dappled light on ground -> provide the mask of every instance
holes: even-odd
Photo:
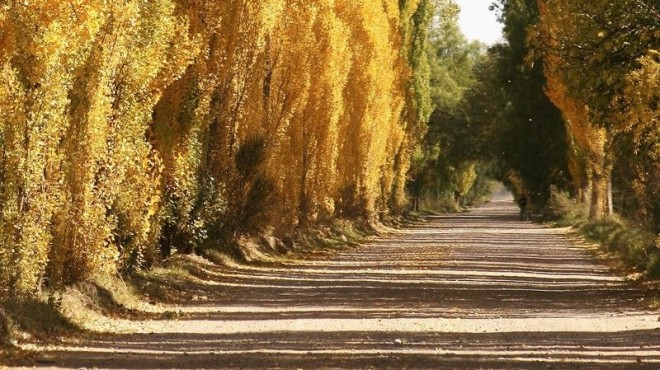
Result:
[[[67,341],[61,345],[39,349],[37,365],[47,367],[158,368],[199,368],[226,367],[259,368],[468,368],[656,369],[660,366],[660,325],[657,312],[644,310],[644,294],[591,259],[587,251],[573,242],[565,231],[517,221],[517,209],[511,200],[501,200],[464,214],[430,217],[429,222],[373,240],[360,247],[342,251],[332,258],[312,261],[292,260],[271,266],[200,267],[196,274],[202,279],[190,288],[197,300],[182,299],[176,307],[181,314],[177,320],[121,321],[105,319],[112,334],[94,334],[91,338]]]

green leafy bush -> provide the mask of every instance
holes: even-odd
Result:
[[[544,210],[543,214],[546,221],[556,221],[559,226],[572,226],[579,225],[587,221],[588,215],[588,210],[587,206],[578,202],[571,198],[569,194],[552,189],[551,192],[550,199]]]

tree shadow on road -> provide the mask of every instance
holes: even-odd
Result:
[[[35,365],[46,366],[121,368],[375,368],[657,369],[660,364],[660,330],[653,312],[644,309],[645,293],[616,277],[558,231],[516,220],[513,202],[486,206],[466,214],[432,217],[428,222],[341,252],[331,258],[292,261],[262,266],[229,266],[201,265],[191,271],[198,279],[172,301],[181,305],[178,320],[157,320],[142,324],[152,327],[155,334],[109,335],[96,334],[57,348],[42,348]],[[465,329],[476,321],[484,323],[484,330]],[[190,301],[190,293],[204,300]],[[562,328],[542,327],[547,322]],[[355,326],[337,327],[342,322]],[[594,330],[582,329],[590,326],[593,319]]]
[[[287,332],[217,335],[136,335],[100,337],[88,348],[71,352],[54,352],[40,354],[36,364],[44,366],[87,367],[116,369],[197,368],[243,368],[260,369],[283,368],[320,368],[441,368],[464,369],[478,368],[525,369],[657,369],[660,359],[660,330],[611,333],[579,333],[574,332],[467,334],[446,333],[320,332],[292,333]]]

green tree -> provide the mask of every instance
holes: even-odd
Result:
[[[448,202],[462,205],[470,203],[469,193],[480,173],[481,166],[477,166],[476,152],[472,150],[476,132],[472,132],[471,122],[466,115],[466,96],[477,81],[475,77],[475,69],[479,64],[484,52],[484,46],[477,42],[468,42],[458,26],[458,17],[460,9],[455,2],[448,0],[437,2],[432,26],[429,35],[429,45],[426,52],[430,67],[430,94],[434,109],[429,121],[429,129],[426,135],[423,148],[418,151],[419,170],[409,185],[410,192],[417,198],[424,197],[433,202]]]
[[[543,67],[538,64],[531,66],[525,61],[530,49],[526,41],[528,27],[538,21],[539,14],[535,0],[502,0],[493,5],[493,10],[498,10],[500,19],[504,26],[503,32],[506,43],[492,47],[489,53],[495,65],[484,72],[495,79],[486,90],[498,95],[497,105],[484,108],[486,115],[500,115],[494,120],[496,133],[492,135],[496,150],[489,154],[500,161],[500,171],[504,179],[506,174],[514,174],[522,180],[523,189],[513,189],[518,192],[525,191],[535,205],[542,206],[549,200],[551,184],[566,189],[569,185],[569,176],[567,160],[567,137],[560,111],[553,105],[544,92],[546,84]],[[476,104],[489,100],[483,92],[472,99]],[[480,80],[487,80],[489,76],[481,74]]]
[[[660,4],[654,1],[638,0],[621,0],[613,7],[611,2],[599,0],[579,2],[560,0],[538,1],[541,16],[537,25],[530,29],[529,37],[534,46],[532,57],[542,57],[549,80],[549,95],[565,115],[570,134],[584,152],[586,174],[591,183],[591,217],[595,219],[602,218],[605,213],[605,205],[613,206],[611,199],[607,199],[608,182],[610,182],[613,165],[624,153],[617,153],[618,147],[626,147],[617,144],[619,127],[628,125],[617,118],[621,107],[616,104],[626,93],[627,80],[631,74],[643,68],[640,62],[644,56],[658,48],[660,36],[657,31],[657,23],[660,16]]]

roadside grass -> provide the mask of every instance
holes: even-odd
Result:
[[[8,299],[0,302],[0,323],[3,336],[2,340],[2,344],[7,345],[23,340],[27,339],[39,341],[48,340],[74,332],[77,327],[69,320],[61,314],[59,308],[61,301],[53,296],[41,295],[37,297]]]
[[[222,248],[205,250],[202,256],[188,255],[175,255],[167,260],[159,267],[134,273],[129,279],[128,284],[132,294],[136,294],[140,299],[154,305],[160,303],[175,303],[193,299],[197,295],[196,290],[206,281],[214,279],[213,272],[219,265],[231,269],[239,269],[244,266],[258,266],[262,267],[279,266],[287,262],[310,258],[322,259],[333,255],[340,251],[357,246],[369,237],[377,233],[373,226],[362,223],[339,219],[330,224],[305,231],[300,231],[292,237],[277,239],[268,233],[239,241],[243,256],[239,258],[224,252]]]
[[[173,304],[194,300],[201,294],[204,283],[214,278],[214,273],[220,265],[231,269],[247,265],[262,266],[274,266],[288,261],[312,258],[326,258],[340,251],[357,246],[369,237],[382,231],[386,226],[339,219],[325,226],[298,233],[292,237],[279,240],[270,236],[261,236],[249,239],[243,247],[254,250],[246,252],[252,259],[245,261],[215,250],[205,251],[204,256],[186,255],[176,255],[164,261],[161,266],[148,270],[137,271],[128,276],[99,276],[92,280],[80,283],[52,292],[43,292],[31,298],[0,300],[0,359],[12,357],[27,358],[33,354],[19,350],[16,344],[23,342],[36,342],[51,343],[81,335],[88,335],[97,328],[95,323],[100,317],[130,319],[176,319],[182,315]]]
[[[631,276],[635,276],[656,286],[660,283],[660,236],[634,225],[615,215],[602,220],[592,221],[588,220],[588,209],[583,205],[577,203],[564,194],[555,194],[546,211],[546,221],[552,221],[557,227],[572,227],[588,241],[595,243],[600,246],[600,250],[616,260],[619,266],[614,266]]]
[[[327,225],[313,229],[299,232],[293,239],[287,241],[289,249],[286,253],[278,257],[278,261],[285,262],[293,260],[326,258],[335,254],[340,251],[357,246],[371,236],[378,234],[381,225],[372,225],[366,222],[354,221],[343,219],[338,219]]]
[[[58,342],[63,337],[72,335],[78,332],[79,328],[60,311],[61,302],[58,296],[43,293],[32,297],[21,297],[7,298],[0,300],[0,369],[4,361],[30,361],[37,353],[22,350],[17,344],[26,342],[47,343]]]
[[[656,279],[660,278],[660,252],[655,244],[655,237],[653,233],[634,227],[629,226],[623,221],[615,219],[608,219],[606,220],[588,222],[581,226],[580,229],[587,239],[604,245],[608,252],[614,253],[619,256],[630,266],[636,270],[643,273],[650,278]]]
[[[100,276],[93,280],[86,281],[55,291],[43,291],[30,297],[14,297],[0,300],[0,359],[16,358],[27,359],[33,354],[20,350],[18,344],[23,343],[57,343],[64,339],[89,334],[88,329],[94,329],[97,318],[103,316],[111,318],[148,319],[167,317],[170,312],[164,307],[157,307],[147,302],[148,296],[142,293],[136,285],[126,282],[117,276]]]
[[[159,303],[169,303],[185,301],[192,298],[195,287],[201,284],[206,280],[210,278],[207,268],[215,263],[210,260],[199,256],[187,255],[175,255],[164,262],[162,266],[147,270],[139,271],[131,276],[129,282],[130,286],[135,290],[143,302],[147,302],[148,305],[153,306]],[[216,264],[226,264],[229,257],[222,262],[219,253],[213,255],[217,257]]]
[[[424,214],[448,214],[459,213],[465,211],[465,208],[460,206],[454,199],[448,198],[424,197],[420,201],[419,213]]]

